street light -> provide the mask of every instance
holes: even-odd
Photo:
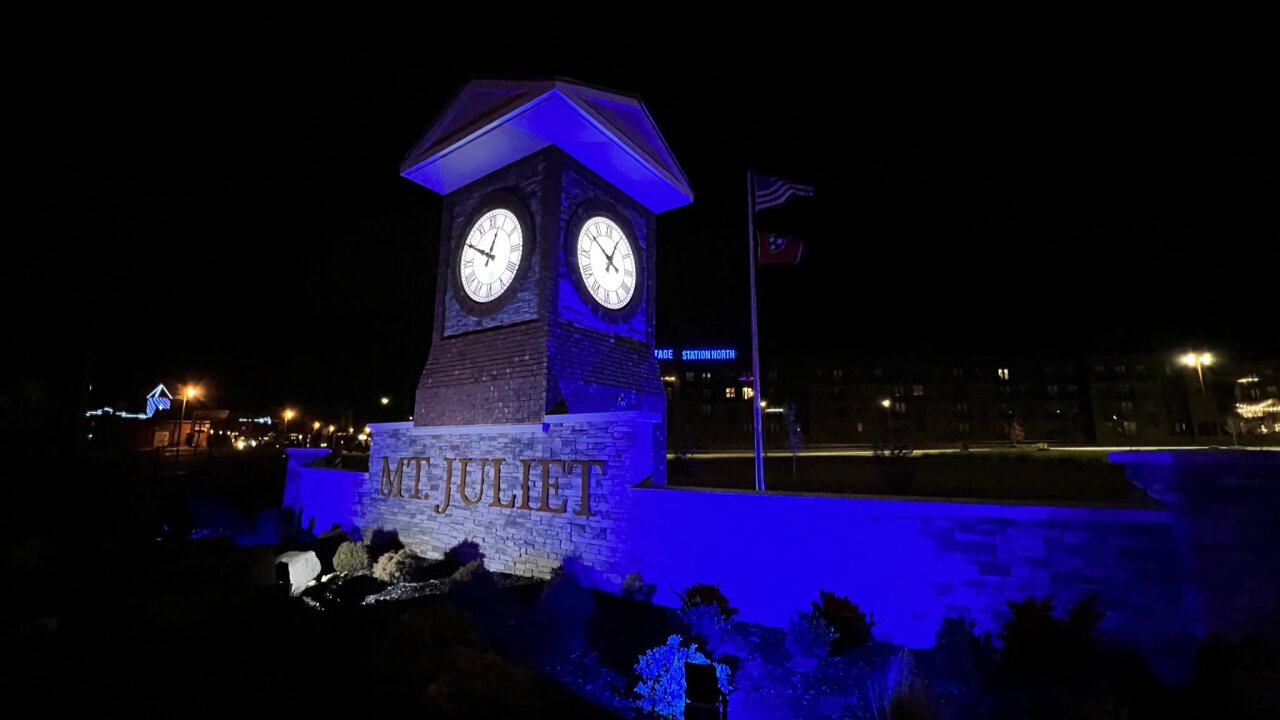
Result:
[[[388,405],[390,402],[390,398],[386,396],[382,396],[381,398],[380,396],[380,404],[384,406]]]
[[[1202,393],[1206,392],[1204,383],[1203,372],[1203,368],[1212,365],[1216,359],[1211,353],[1205,352],[1198,353],[1188,352],[1180,358],[1181,363],[1189,367],[1194,367],[1197,371]]]
[[[291,409],[284,409],[283,416],[284,421],[282,431],[283,436],[284,434],[284,441],[287,447],[288,440],[287,425],[288,421],[295,416],[295,412]]]
[[[880,404],[885,411],[885,442],[887,446],[892,440],[892,415],[890,410],[892,403],[891,399],[885,398],[880,401]]]
[[[183,404],[180,413],[180,417],[178,431],[178,442],[175,457],[181,453],[182,436],[181,438],[185,414],[185,408],[188,400],[198,396],[199,390],[197,387],[188,385],[182,393]],[[194,422],[193,424],[193,435],[194,433]]]

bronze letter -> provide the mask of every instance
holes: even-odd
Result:
[[[590,473],[591,467],[599,467],[602,479],[605,471],[605,462],[601,460],[579,460],[566,463],[566,471],[570,471],[574,465],[579,465],[581,469],[580,475],[581,479],[580,504],[574,514],[583,517],[593,517],[590,507],[589,491]]]
[[[527,510],[531,510],[532,508],[529,503],[529,499],[530,467],[535,460],[521,460],[521,503],[518,509]]]
[[[437,505],[434,509],[435,514],[440,515],[445,513],[449,507],[451,496],[452,472],[454,459],[445,457],[444,460],[446,463],[446,471],[443,484],[444,497],[442,505]]]
[[[478,492],[474,500],[468,497],[466,490],[466,480],[467,470],[470,458],[460,458],[459,494],[460,499],[466,506],[474,506],[480,503],[483,496],[484,482],[484,468],[489,459],[478,459],[478,463],[480,467],[481,476],[477,484],[478,488]]]
[[[504,461],[501,459],[494,459],[490,461],[493,463],[493,499],[490,504],[490,507],[512,508],[515,506],[515,496],[513,495],[505,505],[500,499],[501,483],[501,467]]]
[[[402,458],[398,460],[394,476],[392,474],[389,463],[389,458],[385,456],[383,458],[382,477],[380,487],[380,494],[388,497],[392,496],[393,490],[396,496],[403,498],[402,490],[403,470],[405,459]]]
[[[541,482],[540,505],[536,511],[562,514],[566,511],[567,501],[563,500],[558,508],[549,506],[550,490],[555,489],[559,493],[558,481],[551,478],[550,468],[553,464],[557,466],[562,474],[566,470],[564,461],[548,459],[543,458],[538,461],[541,468]]]
[[[426,462],[428,474],[430,469],[430,457],[413,457],[406,460],[412,460],[415,464],[413,488],[413,493],[411,497],[415,499],[425,499],[426,495],[419,492],[422,469],[422,465],[424,461]]]

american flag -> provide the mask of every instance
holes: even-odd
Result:
[[[770,176],[756,175],[755,180],[755,208],[759,210],[779,206],[792,196],[811,197],[814,193],[813,187],[785,179]]]

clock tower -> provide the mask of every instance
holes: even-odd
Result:
[[[365,525],[396,529],[409,547],[436,556],[465,538],[480,542],[492,568],[541,575],[570,554],[611,575],[625,570],[621,550],[604,553],[586,540],[621,533],[626,488],[641,482],[662,484],[665,477],[665,397],[654,354],[654,302],[657,214],[692,202],[692,189],[643,104],[637,98],[563,80],[473,81],[462,88],[402,163],[401,175],[444,196],[431,347],[418,387],[412,422],[374,425],[369,486],[357,507]],[[492,487],[492,503],[421,515],[422,504],[402,501],[406,457],[413,467],[414,493],[454,491],[465,497],[453,464],[479,468],[482,487]],[[517,531],[534,507],[530,493],[555,509],[554,492],[578,499],[577,521],[544,538],[547,522]],[[520,470],[510,481],[495,461]],[[519,507],[506,505],[512,490],[523,499]],[[474,537],[492,524],[492,538]],[[582,472],[583,461],[599,463]]]

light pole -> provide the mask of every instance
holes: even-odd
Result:
[[[315,436],[318,432],[321,425],[320,421],[313,421],[313,432],[310,444],[313,445],[315,444]]]
[[[1188,352],[1180,358],[1181,363],[1189,367],[1194,367],[1197,371],[1199,382],[1203,393],[1206,392],[1203,375],[1203,368],[1212,365],[1214,361],[1214,357],[1211,353],[1205,352],[1200,353]]]
[[[892,423],[891,406],[892,402],[890,398],[885,398],[880,401],[880,404],[885,410],[886,425],[885,430],[885,443],[888,444],[892,442]]]
[[[185,409],[188,399],[192,399],[198,395],[198,388],[189,385],[182,393],[183,404],[180,413],[180,418],[178,428],[178,441],[175,455],[175,459],[181,453],[182,437],[182,432],[185,414]],[[194,421],[193,423],[193,436],[194,434]]]
[[[285,409],[283,416],[284,421],[282,431],[283,436],[284,434],[284,446],[288,447],[288,440],[287,423],[295,414],[292,409]]]

